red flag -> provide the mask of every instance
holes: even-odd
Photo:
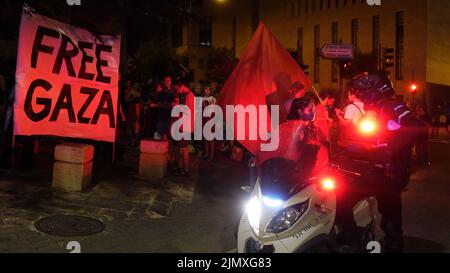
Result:
[[[240,61],[230,77],[225,84],[221,92],[219,100],[219,104],[224,110],[227,105],[242,105],[246,107],[250,105],[254,105],[258,108],[262,105],[270,106],[275,105],[280,105],[280,122],[285,120],[290,108],[290,104],[296,93],[309,89],[311,82],[291,55],[262,22],[258,28],[241,57]],[[259,150],[262,142],[258,133],[258,140],[249,140],[249,129],[258,130],[258,127],[251,126],[255,121],[246,120],[246,140],[237,140],[243,145],[252,153],[256,154]],[[237,136],[237,126],[234,126],[235,136]],[[270,117],[268,127],[271,128]]]

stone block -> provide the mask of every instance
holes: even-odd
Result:
[[[167,166],[168,154],[156,154],[140,153],[139,171],[139,175],[144,177],[155,178],[164,178],[166,174],[167,170]]]
[[[90,185],[92,178],[92,174],[94,154],[94,147],[90,145],[70,143],[56,145],[55,152],[55,160],[53,168],[53,180],[52,187],[69,192],[80,192],[86,189]]]
[[[140,151],[141,153],[158,154],[167,154],[168,152],[168,141],[164,141],[146,140],[141,140]]]
[[[52,187],[58,189],[68,192],[81,192],[87,188],[90,184],[92,179],[92,174],[93,162],[85,164],[77,164],[62,162],[55,162],[53,169],[53,180]]]
[[[142,140],[141,142],[140,151],[139,174],[140,176],[152,178],[164,178],[166,174],[167,170],[168,150],[168,141]]]
[[[62,144],[56,146],[55,151],[55,161],[75,163],[84,164],[91,162],[94,158],[94,147],[91,145],[80,144],[70,143]]]

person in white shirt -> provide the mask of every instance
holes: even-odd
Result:
[[[364,108],[364,104],[358,96],[357,92],[351,89],[349,89],[349,94],[348,99],[350,103],[346,108],[344,113],[339,109],[335,109],[339,122],[341,126],[347,126],[352,123],[353,123],[353,125],[357,126],[361,118],[366,114]]]
[[[214,140],[210,141],[204,140],[204,145],[203,154],[202,158],[207,159],[209,160],[207,161],[213,161],[215,157],[215,152],[216,144]],[[218,104],[216,99],[213,95],[213,93],[210,87],[208,86],[207,86],[204,91],[203,102],[203,109],[208,106],[210,105],[214,105]],[[204,124],[210,120],[212,118],[203,118],[203,124]]]

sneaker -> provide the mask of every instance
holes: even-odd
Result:
[[[179,171],[175,172],[175,176],[178,177],[188,177],[189,175],[189,173],[184,170],[177,170]]]

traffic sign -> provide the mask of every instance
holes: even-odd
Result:
[[[324,58],[331,59],[353,59],[353,45],[351,44],[326,44],[320,50],[321,54]]]

